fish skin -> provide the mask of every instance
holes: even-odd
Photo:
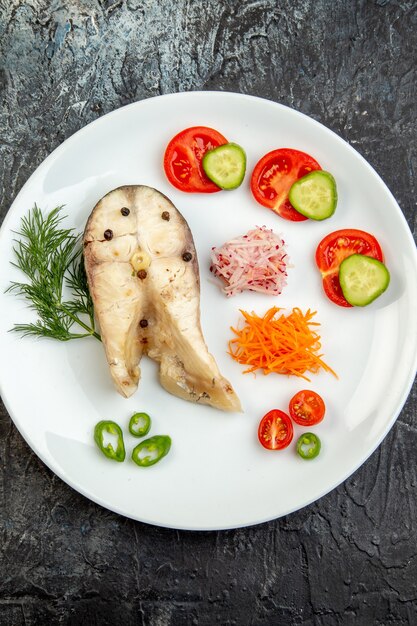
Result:
[[[240,402],[230,383],[220,373],[214,358],[208,351],[201,329],[200,318],[200,289],[198,260],[191,232],[185,219],[168,198],[153,188],[140,185],[122,186],[110,192],[96,204],[87,222],[84,234],[84,259],[88,282],[111,375],[117,390],[125,397],[131,396],[137,389],[140,378],[140,361],[144,353],[160,364],[159,375],[162,386],[169,392],[183,399],[209,405],[227,411],[241,411]],[[150,263],[146,270],[146,278],[140,279],[131,264],[132,257],[137,250],[147,253]],[[110,228],[113,237],[108,241],[103,234]],[[122,206],[130,209],[129,216],[121,215]],[[187,252],[192,255],[191,261],[185,261],[182,255]],[[164,211],[169,212],[169,221],[161,218]],[[140,325],[140,320],[146,320],[148,324],[144,329]]]

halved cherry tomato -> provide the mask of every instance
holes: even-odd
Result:
[[[317,248],[315,257],[317,265],[322,275],[324,291],[331,301],[340,306],[348,307],[352,306],[346,300],[343,295],[339,280],[339,268],[342,261],[353,254],[360,254],[372,257],[383,262],[383,254],[380,245],[374,236],[364,231],[353,229],[342,229],[331,233],[324,238],[319,244]]]
[[[266,414],[262,419],[258,428],[258,438],[263,447],[269,450],[279,450],[288,446],[293,438],[293,425],[288,415],[282,411],[277,409],[273,409]]]
[[[269,208],[284,218],[293,221],[302,221],[308,219],[293,208],[288,198],[289,191],[294,182],[312,171],[321,169],[319,163],[306,153],[291,148],[281,148],[268,153],[259,160],[254,169],[251,179],[251,190],[256,200],[263,206]]]
[[[320,395],[313,391],[307,390],[301,390],[294,395],[289,404],[289,410],[291,418],[298,424],[304,426],[311,426],[317,424],[323,420],[325,412],[325,404]]]
[[[209,179],[202,168],[202,158],[206,152],[224,144],[228,143],[226,138],[214,129],[206,127],[199,126],[185,129],[173,137],[167,146],[164,157],[164,171],[171,184],[181,191],[188,192],[212,193],[222,190]]]

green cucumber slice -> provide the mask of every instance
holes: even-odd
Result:
[[[311,219],[318,220],[323,220],[329,218],[335,211],[337,203],[337,191],[335,179],[330,173],[322,170],[316,170],[298,179],[291,187],[289,193],[289,200],[292,206],[301,214]]]
[[[339,280],[343,294],[348,303],[355,306],[365,306],[369,304],[383,293],[388,287],[390,280],[390,275],[388,270],[384,264],[378,260],[371,257],[359,254],[353,254],[341,262],[339,270]]]
[[[246,169],[246,155],[243,149],[239,145],[232,143],[227,143],[207,152],[203,158],[202,163],[204,171],[210,180],[223,189],[228,190],[234,189],[240,186],[244,178]]]

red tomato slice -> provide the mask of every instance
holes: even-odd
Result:
[[[172,138],[166,149],[164,157],[164,167],[165,173],[170,183],[179,190],[190,193],[196,192],[205,193],[212,193],[222,190],[209,179],[202,168],[202,158],[206,152],[229,142],[225,137],[215,130],[207,127],[198,126],[185,129]]]
[[[270,152],[261,158],[254,168],[251,179],[251,190],[255,198],[261,205],[271,209],[285,219],[293,221],[303,221],[308,219],[293,208],[288,198],[289,190],[295,181],[312,171],[321,169],[319,163],[306,153],[294,149],[282,148]]]
[[[289,404],[289,410],[291,418],[298,424],[304,426],[311,426],[317,424],[323,420],[325,412],[325,404],[320,395],[313,391],[307,390],[302,390],[293,396]]]
[[[266,414],[262,419],[258,428],[258,438],[263,447],[269,450],[279,450],[288,446],[293,438],[293,428],[291,420],[287,414],[277,409],[273,409]]]
[[[341,289],[338,275],[341,262],[346,258],[354,254],[360,254],[370,256],[382,262],[383,260],[383,254],[380,245],[374,236],[364,231],[353,229],[342,229],[331,233],[324,238],[318,245],[315,256],[317,265],[322,275],[324,290],[329,299],[340,306],[349,307],[351,306],[344,297]]]

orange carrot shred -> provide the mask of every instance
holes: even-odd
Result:
[[[309,309],[305,314],[298,308],[293,308],[291,313],[287,315],[278,313],[283,309],[272,307],[267,311],[263,317],[240,310],[245,322],[242,328],[230,328],[236,336],[229,341],[229,353],[236,362],[250,366],[242,373],[250,373],[260,369],[267,375],[273,372],[280,374],[298,376],[310,382],[305,372],[316,373],[321,369],[333,374],[337,379],[337,373],[322,360],[320,337],[316,329],[321,324],[312,321],[317,312]]]

